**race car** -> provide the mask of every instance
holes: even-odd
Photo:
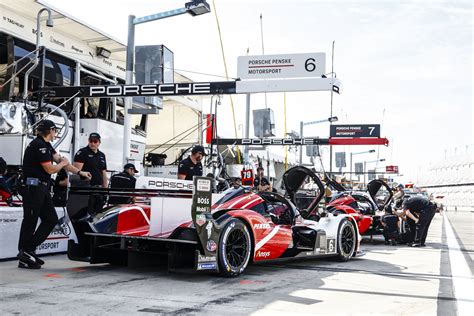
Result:
[[[224,195],[211,197],[210,192],[203,192],[210,189],[209,178],[195,178],[193,196],[168,197],[164,196],[152,197],[150,205],[138,204],[112,206],[93,216],[71,216],[77,238],[70,240],[68,254],[71,260],[85,260],[91,263],[105,263],[131,265],[146,263],[157,263],[160,254],[165,255],[170,270],[189,268],[199,271],[217,272],[228,277],[235,277],[244,272],[248,264],[286,258],[315,257],[331,256],[341,261],[350,260],[359,250],[360,237],[356,222],[353,217],[345,214],[332,214],[320,209],[319,203],[324,195],[324,186],[318,177],[308,168],[298,166],[288,170],[283,176],[287,196],[270,192],[253,192],[243,187],[228,190]],[[314,183],[313,188],[304,190],[308,183]],[[214,203],[207,208],[205,204],[214,199]],[[300,204],[305,205],[305,209],[298,208]]]
[[[381,218],[384,208],[389,205],[393,197],[393,193],[389,186],[382,180],[376,179],[368,183],[367,187],[367,191],[348,191],[339,187],[335,187],[339,192],[335,194],[327,206],[328,211],[332,213],[349,214],[356,220],[359,230],[362,235],[370,235],[381,234],[383,230],[383,227],[381,223]]]

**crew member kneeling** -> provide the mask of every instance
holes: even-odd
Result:
[[[133,164],[129,163],[124,166],[123,172],[116,174],[112,176],[110,181],[111,185],[110,185],[112,189],[134,189],[136,182],[135,174],[138,172]],[[133,202],[134,199],[130,197],[113,196],[113,191],[109,199],[109,204],[127,204]]]
[[[45,263],[35,253],[36,247],[45,241],[58,221],[58,218],[53,203],[50,192],[50,188],[51,174],[57,173],[63,168],[70,172],[78,174],[84,177],[91,178],[90,173],[81,171],[70,164],[67,158],[60,156],[53,148],[50,142],[55,138],[57,131],[54,121],[44,120],[37,125],[37,137],[27,147],[24,154],[23,162],[24,186],[21,191],[23,198],[23,203],[24,217],[21,226],[18,248],[19,252],[18,256],[20,268],[38,269]],[[41,219],[41,223],[36,230],[38,218]]]

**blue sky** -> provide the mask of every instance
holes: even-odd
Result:
[[[335,41],[335,71],[344,84],[344,94],[334,96],[333,110],[342,123],[382,123],[382,134],[391,140],[391,146],[380,148],[379,157],[387,159],[386,163],[399,165],[405,181],[415,180],[419,168],[444,157],[444,149],[473,143],[472,80],[472,1],[380,1],[238,0],[215,0],[221,27],[229,75],[235,78],[238,56],[245,55],[248,47],[251,55],[262,54],[259,15],[263,14],[265,54],[327,52],[327,69],[330,69],[331,43]],[[185,15],[137,26],[136,44],[164,44],[175,53],[175,68],[220,75],[225,75],[214,13],[193,18]],[[84,21],[126,42],[127,14],[142,16],[181,7],[184,2],[167,0],[70,1],[48,0],[53,5],[69,12]],[[324,92],[287,93],[287,114],[288,130],[299,130],[299,122],[327,118],[330,113],[330,95]],[[274,93],[267,96],[267,105],[274,110],[278,135],[283,137],[283,93]],[[234,137],[232,121],[229,97],[222,103],[220,126],[232,127],[221,131],[222,136]],[[245,96],[234,96],[237,126],[243,124],[245,103]],[[329,129],[327,123],[305,128],[305,135],[327,137]],[[265,107],[264,96],[252,95],[252,109]],[[196,81],[220,80],[220,78],[186,74]],[[367,157],[357,156],[358,161],[376,159],[376,154]],[[363,151],[370,148],[358,147],[352,151]],[[347,150],[351,148],[335,148],[335,151]]]

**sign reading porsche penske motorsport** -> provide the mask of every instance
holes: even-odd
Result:
[[[325,64],[326,62],[325,53],[304,53],[300,54],[287,54],[269,55],[247,56],[238,56],[238,77],[241,79],[259,79],[282,78],[296,78],[319,77],[325,74]]]
[[[330,137],[352,138],[369,137],[380,138],[380,124],[364,125],[359,124],[355,125],[330,125]]]
[[[211,213],[212,199],[212,179],[205,177],[193,177],[193,183],[194,185],[192,203],[192,219],[204,251],[204,255],[198,254],[197,257],[197,270],[218,270],[216,258],[216,251],[218,247],[217,243],[219,242],[220,230],[213,218]]]

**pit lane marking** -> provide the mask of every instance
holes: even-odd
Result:
[[[445,213],[442,216],[445,222],[445,228],[447,244],[449,249],[449,257],[452,273],[454,270],[457,274],[452,277],[454,297],[456,298],[458,315],[467,315],[471,314],[474,307],[474,303],[471,299],[474,292],[474,281],[469,267],[454,234],[453,229]]]

